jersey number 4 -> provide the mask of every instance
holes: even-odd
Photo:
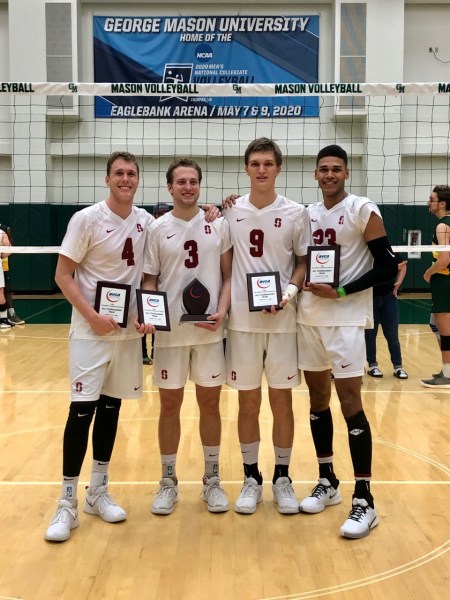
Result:
[[[124,245],[122,252],[122,259],[128,261],[126,262],[127,266],[132,266],[135,264],[134,255],[133,243],[132,238],[127,238]]]

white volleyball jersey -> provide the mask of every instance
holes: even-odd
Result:
[[[340,262],[339,285],[343,286],[357,279],[373,267],[373,259],[363,235],[372,212],[381,216],[377,205],[370,199],[350,194],[329,210],[321,202],[308,206],[312,244],[318,246],[340,244]],[[302,324],[331,326],[338,325],[358,325],[366,327],[373,327],[372,287],[336,300],[317,297],[308,292],[303,292],[299,295],[298,304],[297,321]]]
[[[146,210],[133,206],[130,214],[125,220],[109,209],[105,200],[79,211],[73,215],[68,225],[67,231],[61,245],[60,253],[78,263],[75,273],[75,279],[88,302],[94,307],[97,282],[104,281],[131,285],[131,291],[127,327],[110,335],[124,338],[141,337],[136,331],[133,322],[137,318],[136,289],[140,287],[143,268],[143,258],[148,226],[154,219]],[[82,339],[103,338],[94,334],[86,320],[74,307],[72,313],[71,330],[73,337]]]
[[[197,279],[208,289],[210,296],[210,304],[206,311],[208,315],[216,312],[222,283],[220,260],[221,255],[231,248],[231,244],[228,223],[221,217],[210,223],[206,222],[204,212],[200,210],[196,216],[188,222],[174,217],[171,211],[157,219],[150,227],[144,262],[144,273],[158,276],[158,290],[166,292],[168,301],[171,331],[157,331],[155,338],[155,347],[161,347],[195,345],[215,342],[223,339],[223,324],[214,332],[197,327],[189,323],[179,325],[180,317],[187,312],[183,304],[183,291],[193,279]]]
[[[232,330],[252,332],[291,332],[296,330],[295,317],[295,305],[290,302],[275,315],[269,315],[259,312],[250,312],[247,285],[247,274],[278,271],[280,275],[281,291],[283,291],[291,278],[295,263],[295,255],[302,256],[306,255],[309,242],[309,227],[307,211],[305,207],[280,195],[269,206],[259,209],[251,203],[249,195],[244,195],[236,200],[235,205],[225,211],[225,216],[229,223],[233,248],[233,263],[230,316],[227,328]]]

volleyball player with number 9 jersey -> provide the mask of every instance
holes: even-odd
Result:
[[[226,358],[227,362],[227,384],[239,391],[238,431],[244,467],[244,485],[235,506],[237,513],[253,514],[262,498],[262,477],[258,467],[260,435],[258,417],[260,408],[262,376],[265,371],[269,389],[269,398],[273,415],[273,438],[275,458],[273,481],[273,498],[282,514],[294,514],[298,512],[298,505],[289,475],[289,467],[294,435],[294,424],[292,408],[292,390],[299,382],[296,345],[295,300],[305,274],[307,248],[309,241],[309,224],[305,207],[278,194],[275,189],[275,181],[281,169],[282,155],[277,144],[264,137],[251,142],[245,153],[246,171],[250,178],[250,193],[237,199],[233,206],[224,211],[230,226],[233,248],[233,263],[230,316],[227,328]],[[247,274],[279,271],[283,296],[279,307],[272,306],[270,311],[250,312],[247,288]]]

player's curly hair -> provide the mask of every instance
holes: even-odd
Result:
[[[437,185],[434,187],[432,191],[435,192],[439,201],[445,201],[446,203],[446,210],[450,212],[450,186],[442,184],[443,185]]]
[[[348,159],[347,152],[339,145],[334,144],[325,147],[320,150],[317,156],[316,161],[316,167],[322,158],[329,157],[333,157],[342,159],[346,168],[348,165]]]

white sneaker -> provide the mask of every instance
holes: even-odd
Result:
[[[71,529],[78,527],[79,523],[78,518],[78,512],[77,507],[72,505],[70,501],[66,499],[59,499],[58,508],[52,518],[45,534],[45,539],[49,541],[60,542],[66,541],[70,536]]]
[[[253,477],[244,478],[244,484],[241,490],[241,492],[235,504],[235,512],[246,514],[253,514],[256,510],[258,503],[262,502],[262,485],[259,485]]]
[[[365,499],[357,498],[353,498],[352,505],[349,516],[340,529],[340,535],[347,538],[357,539],[369,536],[370,530],[378,525],[378,517],[374,508],[371,508]]]
[[[313,514],[321,512],[327,507],[341,503],[342,499],[338,488],[332,487],[328,479],[324,478],[319,478],[318,483],[312,491],[310,495],[301,501],[299,508],[300,512],[310,513]]]
[[[96,488],[86,487],[86,497],[84,507],[84,512],[100,516],[101,519],[107,522],[112,523],[123,521],[127,518],[127,514],[123,508],[119,506],[107,492],[107,485]]]
[[[229,510],[229,505],[226,493],[221,486],[219,477],[214,476],[204,480],[203,493],[203,499],[207,504],[207,508],[209,512],[216,513],[225,512]]]
[[[287,477],[279,477],[273,485],[272,487],[273,495],[273,500],[278,506],[278,511],[282,514],[294,514],[299,512],[299,504],[292,486],[290,479]]]
[[[178,487],[172,479],[168,478],[164,478],[160,480],[160,486],[157,492],[150,511],[154,514],[168,515],[172,513],[174,509],[174,505],[178,500]]]

